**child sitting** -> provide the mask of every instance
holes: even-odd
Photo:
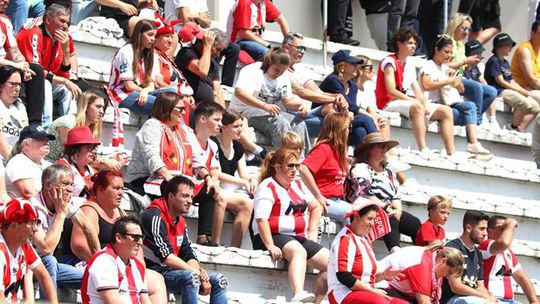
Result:
[[[449,217],[452,206],[452,202],[447,198],[440,195],[437,195],[430,198],[427,205],[428,213],[428,219],[420,227],[417,233],[415,245],[422,246],[432,245],[435,243],[445,243],[445,231],[443,227]]]

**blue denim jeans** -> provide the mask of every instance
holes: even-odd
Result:
[[[128,109],[132,112],[138,115],[148,115],[151,111],[156,98],[160,94],[164,92],[176,92],[176,88],[170,87],[163,88],[157,89],[149,93],[147,101],[145,105],[143,106],[138,105],[137,100],[139,96],[139,92],[133,92],[128,95],[119,105],[119,107]]]
[[[243,50],[249,54],[255,61],[261,61],[264,56],[268,52],[268,48],[262,45],[257,42],[249,40],[241,40],[237,42],[237,43],[242,51]]]
[[[338,198],[331,198],[326,201],[329,203],[327,214],[331,219],[337,221],[343,225],[349,224],[349,220],[344,218],[346,214],[352,210],[353,206],[352,204],[348,202]]]
[[[503,299],[497,298],[497,300],[501,303],[517,304],[521,304],[521,302],[513,300]]]
[[[315,138],[319,136],[322,126],[323,121],[323,117],[321,115],[322,110],[322,106],[316,108],[309,111],[307,116],[304,116],[304,122],[306,125],[308,132],[310,138]]]
[[[492,86],[468,79],[463,77],[462,80],[465,88],[464,95],[466,99],[471,101],[476,104],[477,112],[477,123],[479,126],[482,122],[482,115],[489,107],[493,102],[497,94],[497,90]]]
[[[167,267],[160,267],[160,268],[153,269],[157,271],[164,277],[168,293],[181,294],[182,296],[182,303],[198,303],[198,297],[200,285],[199,275],[191,271],[177,270]],[[212,286],[210,296],[210,304],[218,304],[227,303],[227,279],[222,274],[216,273],[209,273],[210,282]]]
[[[19,30],[26,22],[29,17],[33,18],[41,16],[44,14],[45,8],[43,1],[31,1],[36,3],[33,3],[32,7],[29,7],[29,1],[25,0],[10,0],[6,12],[12,22],[14,34],[17,34]]]
[[[45,80],[45,89],[44,104],[42,118],[42,124],[45,128],[49,126],[52,122],[53,115],[53,111],[54,99],[58,102],[59,107],[58,111],[59,117],[68,114],[75,114],[77,110],[76,100],[71,92],[65,85],[61,84],[52,84],[47,80]]]
[[[354,118],[351,123],[352,127],[351,133],[349,139],[349,144],[353,146],[353,147],[363,142],[365,135],[378,131],[376,126],[374,122],[371,117],[365,114],[359,113]]]
[[[451,106],[454,118],[454,125],[463,126],[470,124],[477,124],[477,109],[475,103],[468,101],[464,101],[455,104]]]
[[[72,2],[71,23],[72,25],[76,25],[81,21],[86,18],[90,16],[95,9],[97,8],[98,4],[96,1],[90,0],[73,0]]]
[[[45,267],[49,273],[54,283],[55,287],[63,287],[71,289],[80,289],[83,275],[85,269],[78,269],[72,266],[67,264],[59,263],[54,256],[46,256],[42,257],[42,261]]]
[[[448,300],[446,304],[482,304],[486,303],[486,299],[480,297],[472,296],[454,296]]]

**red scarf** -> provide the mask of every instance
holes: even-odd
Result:
[[[187,139],[186,133],[181,126],[176,126],[172,130],[162,122],[162,131],[160,149],[161,158],[164,162],[168,170],[172,170],[179,171],[183,174],[189,176],[193,176],[192,167],[192,148]]]

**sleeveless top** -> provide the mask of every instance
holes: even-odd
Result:
[[[513,79],[519,84],[523,87],[529,87],[526,78],[519,62],[517,54],[523,50],[524,48],[528,49],[531,55],[531,61],[534,74],[537,79],[540,78],[540,47],[535,54],[535,52],[533,47],[529,40],[519,45],[512,58],[511,63],[511,68]]]

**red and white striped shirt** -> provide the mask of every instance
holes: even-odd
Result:
[[[5,51],[6,51],[14,47],[18,47],[16,39],[13,33],[13,27],[9,17],[4,14],[0,14],[0,44],[4,50]]]
[[[306,212],[308,205],[315,200],[311,193],[300,180],[294,180],[288,188],[281,186],[272,176],[262,181],[256,191],[253,202],[254,204],[254,219],[267,219],[269,223],[272,234],[282,234],[305,237],[308,226],[308,216]],[[255,220],[252,224],[254,235],[259,234],[259,229]]]
[[[512,287],[513,281],[512,273],[521,269],[521,265],[513,252],[509,249],[507,249],[502,253],[494,255],[490,252],[490,248],[494,241],[489,239],[484,241],[478,246],[483,258],[484,282],[485,287],[497,298],[510,300],[514,299],[514,295]]]
[[[336,236],[331,247],[328,266],[328,290],[333,296],[337,303],[341,303],[343,300],[352,290],[338,281],[336,273],[341,272],[350,272],[356,279],[373,287],[375,283],[375,277],[377,270],[377,265],[371,242],[365,237],[356,235],[350,228],[350,226],[344,226]]]
[[[229,38],[231,42],[235,42],[239,40],[238,33],[239,30],[260,30],[259,35],[261,34],[264,29],[264,21],[273,21],[279,17],[281,13],[273,3],[269,0],[263,0],[258,4],[251,0],[239,0],[232,5],[227,21],[227,33],[231,33]]]
[[[134,257],[129,258],[129,263],[127,266],[114,251],[111,245],[107,245],[105,249],[96,253],[89,261],[82,278],[81,291],[82,302],[86,304],[105,303],[98,292],[113,289],[118,290],[120,302],[136,304],[140,302],[140,293],[148,293],[145,278],[145,265]]]
[[[5,297],[8,302],[17,302],[18,293],[21,289],[27,269],[35,269],[41,262],[41,260],[34,248],[30,244],[26,243],[19,247],[14,257],[9,250],[2,234],[0,232],[0,276],[2,279],[0,286],[0,292],[3,292]]]

